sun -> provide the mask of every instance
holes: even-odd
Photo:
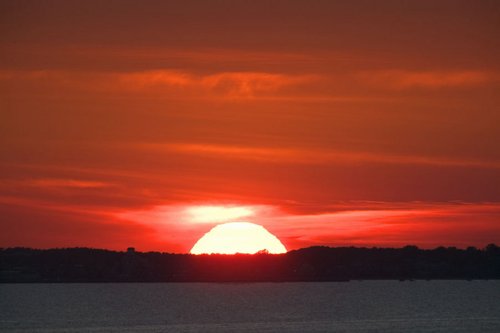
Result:
[[[279,239],[268,231],[262,226],[257,224],[246,222],[231,222],[217,225],[197,241],[189,253],[194,254],[234,254],[238,253],[253,254],[263,250],[273,254],[286,253],[286,249]]]

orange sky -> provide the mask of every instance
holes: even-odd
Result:
[[[422,247],[483,245],[500,241],[500,4],[495,1],[288,1],[1,1],[0,13],[0,246],[61,247],[83,246],[118,249],[134,246],[143,251],[187,252],[200,237],[217,223],[240,219],[264,225],[290,249],[314,245],[396,246],[415,244]],[[224,210],[223,218],[198,218],[189,212],[206,206]]]

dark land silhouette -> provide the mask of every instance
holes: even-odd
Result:
[[[10,248],[0,249],[0,282],[191,282],[249,282],[272,281],[278,282],[293,281],[338,281],[380,279],[412,280],[417,279],[500,279],[500,247],[491,244],[482,249],[471,247],[464,249],[440,247],[430,250],[409,246],[401,248],[367,248],[341,247],[333,248],[317,246],[291,251],[285,254],[275,255],[264,253],[252,255],[198,255],[151,252],[136,252],[132,248],[124,252],[85,248],[48,249],[44,250],[25,248]]]

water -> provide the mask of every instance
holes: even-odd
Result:
[[[500,281],[419,281],[409,282],[387,281],[355,281],[346,283],[259,283],[247,284],[185,283],[171,284],[6,284],[0,285],[0,331],[5,332],[267,332],[486,332],[500,332]]]

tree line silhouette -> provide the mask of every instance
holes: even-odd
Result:
[[[439,247],[431,250],[410,246],[399,248],[372,248],[338,247],[334,248],[317,246],[291,251],[285,254],[274,255],[263,252],[252,255],[241,254],[233,255],[198,255],[151,252],[136,252],[132,248],[124,252],[85,248],[48,249],[44,250],[25,248],[8,248],[0,249],[0,282],[195,282],[324,281],[338,281],[380,279],[412,280],[417,279],[500,279],[500,247],[491,244],[482,249],[471,247],[465,249]]]

